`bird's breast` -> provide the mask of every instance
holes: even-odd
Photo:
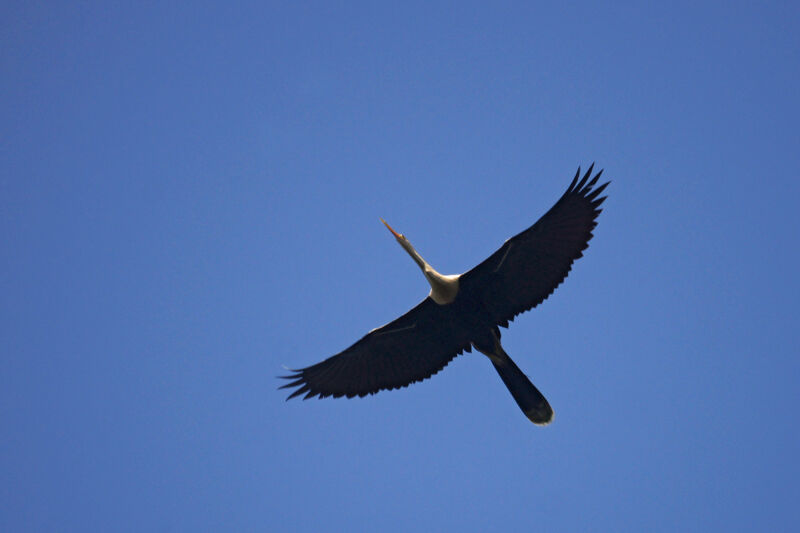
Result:
[[[459,290],[459,275],[442,275],[435,272],[430,272],[426,271],[425,275],[431,286],[431,290],[429,295],[434,302],[440,305],[446,305],[452,303],[457,297]]]

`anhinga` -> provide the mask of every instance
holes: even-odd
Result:
[[[346,350],[323,361],[283,377],[292,381],[280,388],[297,387],[287,399],[303,394],[305,399],[312,397],[354,397],[402,387],[427,378],[436,373],[463,351],[470,352],[472,346],[488,357],[523,412],[535,424],[546,425],[553,419],[553,411],[545,398],[501,347],[499,326],[506,327],[515,316],[536,306],[546,299],[568,275],[572,264],[588,246],[604,197],[599,197],[608,182],[593,189],[603,170],[590,180],[593,164],[579,182],[580,168],[566,191],[550,210],[532,226],[504,243],[497,251],[471,270],[461,275],[441,275],[424,260],[405,237],[383,222],[399,243],[419,266],[431,286],[430,294],[421,303],[399,318],[370,332]]]

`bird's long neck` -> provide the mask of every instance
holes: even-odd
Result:
[[[438,305],[445,305],[451,303],[455,298],[458,292],[459,282],[459,275],[443,275],[439,273],[431,266],[421,256],[408,241],[400,241],[400,243],[420,268],[431,286],[431,291],[429,295]]]

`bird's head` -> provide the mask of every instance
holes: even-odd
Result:
[[[381,218],[381,221],[394,236],[398,241],[398,242],[407,241],[406,237],[402,234],[400,234],[393,229],[385,220]]]
[[[409,241],[404,235],[397,232],[384,220],[381,218],[382,222],[393,235],[396,239],[399,244],[407,251],[416,262],[422,266],[422,261],[418,254]]]

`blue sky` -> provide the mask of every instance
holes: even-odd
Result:
[[[558,9],[542,3],[239,3],[15,3],[0,7],[0,435],[0,529],[7,531],[398,531],[419,530],[670,531],[785,531],[798,526],[800,362],[798,328],[800,113],[800,10],[794,3],[573,3]],[[402,314],[428,293],[424,277],[378,221],[385,217],[442,273],[464,272],[543,214],[566,188],[576,168],[594,161],[613,182],[590,249],[546,304],[518,318],[503,335],[506,349],[549,399],[557,414],[552,426],[536,428],[523,417],[486,359],[477,352],[459,357],[431,381],[359,400],[285,401],[275,376],[339,352],[369,330]]]

